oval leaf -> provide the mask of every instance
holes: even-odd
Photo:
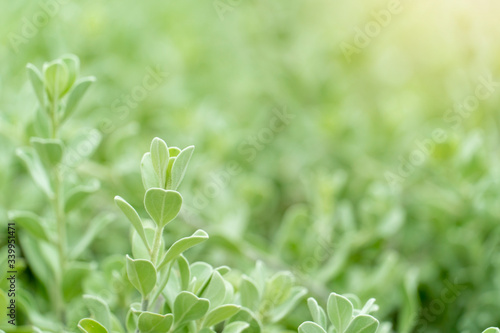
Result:
[[[328,317],[338,332],[344,332],[346,328],[352,320],[353,310],[353,306],[351,302],[346,298],[340,295],[333,293],[331,293],[328,299],[327,308]]]
[[[169,248],[164,257],[159,267],[161,268],[170,261],[176,258],[180,255],[185,251],[194,246],[201,243],[209,238],[208,234],[203,230],[199,229],[191,236],[183,238],[177,241]]]
[[[94,320],[89,318],[86,318],[81,320],[78,324],[78,327],[82,332],[87,333],[107,333],[108,331],[98,322]]]
[[[116,204],[122,211],[131,223],[144,243],[148,250],[150,250],[150,247],[146,237],[142,222],[137,212],[129,203],[119,196],[115,196],[114,200]]]
[[[205,299],[199,298],[195,295],[186,291],[184,291],[178,294],[174,302],[173,314],[176,327],[179,327],[184,324],[190,321],[198,319],[202,317],[207,313],[209,306],[209,301]]]
[[[152,141],[150,149],[152,165],[158,177],[159,182],[161,187],[165,188],[168,164],[169,160],[169,150],[167,144],[161,139],[156,137]]]
[[[151,217],[155,222],[159,228],[162,228],[176,217],[180,211],[182,203],[182,196],[178,192],[174,191],[157,188],[151,188],[146,193],[144,201],[145,208]]]
[[[227,305],[222,305],[218,307],[217,307],[208,313],[204,321],[203,327],[210,327],[215,325],[229,318],[238,312],[240,308],[239,306],[231,304],[225,304]]]
[[[300,333],[326,333],[326,332],[322,327],[317,324],[313,322],[308,321],[306,322],[305,322],[299,326],[298,331]]]
[[[155,286],[157,278],[157,273],[155,268],[151,261],[142,259],[136,259],[138,260],[131,259],[127,254],[127,274],[129,279],[132,284],[143,296],[147,296],[152,290]]]
[[[151,333],[164,332],[168,332],[173,322],[173,315],[171,314],[162,315],[160,314],[149,312],[144,312],[139,315],[138,321],[138,327],[141,333]]]
[[[96,77],[86,77],[78,80],[73,88],[70,93],[68,97],[64,113],[62,119],[63,121],[70,117],[73,114],[82,98],[85,94],[89,87],[96,81]]]
[[[347,333],[374,333],[377,331],[379,324],[378,320],[373,317],[369,315],[357,315],[352,321],[345,331]]]
[[[173,163],[171,173],[171,183],[169,188],[176,190],[184,177],[187,167],[194,151],[194,146],[189,146],[181,151]]]

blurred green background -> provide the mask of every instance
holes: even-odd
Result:
[[[74,153],[67,166],[79,168],[84,176],[97,178],[104,188],[80,210],[117,212],[111,198],[119,193],[138,208],[143,197],[138,163],[153,137],[162,137],[170,146],[197,146],[182,189],[186,205],[182,219],[169,229],[173,240],[201,227],[211,235],[211,241],[190,255],[190,259],[226,264],[246,272],[258,258],[274,269],[291,269],[318,299],[325,300],[329,292],[355,293],[364,301],[374,296],[380,306],[377,318],[391,322],[397,332],[411,332],[425,325],[425,332],[476,332],[487,327],[500,325],[500,178],[499,124],[500,81],[498,3],[491,1],[324,1],[254,1],[230,0],[143,2],[139,1],[3,1],[0,16],[1,55],[0,78],[0,172],[2,221],[9,209],[42,210],[45,204],[13,150],[28,143],[36,102],[24,70],[28,61],[38,66],[67,52],[79,55],[83,74],[98,78],[75,117],[66,125],[64,137],[74,141]],[[119,214],[94,245],[92,256],[98,261],[112,254],[128,254],[128,225]],[[288,323],[289,327],[309,319],[304,305]],[[459,289],[451,301],[442,298],[452,285]]]

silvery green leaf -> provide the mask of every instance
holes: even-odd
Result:
[[[152,153],[148,152],[143,155],[143,157],[141,161],[141,175],[144,187],[147,190],[151,188],[157,187],[161,186],[157,175],[155,171],[152,163],[151,154]]]
[[[83,295],[84,304],[88,309],[92,316],[108,330],[111,328],[111,315],[109,307],[105,302],[105,301],[100,298],[96,296],[90,295]]]
[[[179,270],[180,281],[180,285],[182,290],[186,290],[189,288],[189,284],[191,280],[191,274],[190,270],[189,263],[186,258],[182,255],[179,255],[177,259],[177,263]]]
[[[79,257],[88,247],[99,233],[102,230],[111,222],[115,219],[114,214],[104,212],[98,215],[92,219],[88,224],[87,228],[82,236],[78,240],[74,246],[70,248],[70,252],[69,257],[75,259]]]
[[[198,293],[208,282],[212,274],[213,270],[212,266],[204,262],[196,262],[191,264],[190,268],[191,272],[191,276],[197,279],[193,283],[193,292]]]
[[[30,174],[34,181],[43,191],[49,198],[53,198],[53,192],[50,183],[49,177],[46,172],[43,168],[39,159],[33,152],[33,150],[29,149],[24,149],[18,148],[16,151],[17,156],[21,158],[25,164]]]
[[[238,322],[233,322],[225,326],[222,332],[223,333],[240,333],[242,332],[250,326],[250,324],[246,322],[240,321],[236,321]]]
[[[260,303],[260,294],[254,282],[250,280],[247,276],[243,276],[240,285],[239,289],[241,305],[253,311],[257,311]]]
[[[66,65],[63,61],[58,59],[49,63],[44,64],[43,68],[43,72],[46,91],[50,101],[52,101],[61,97],[62,97],[63,93],[67,88],[69,80],[69,76],[68,69]]]
[[[226,294],[226,285],[224,279],[218,271],[214,271],[211,276],[210,280],[199,296],[206,298],[210,301],[211,310],[212,309],[222,304],[225,298]]]
[[[150,247],[145,234],[143,224],[137,212],[129,203],[119,196],[115,196],[114,200],[116,204],[122,211],[131,223],[144,243],[144,244],[150,251]]]
[[[82,283],[87,277],[94,268],[95,270],[95,265],[85,262],[71,261],[65,269],[65,272],[63,278],[63,287],[64,299],[68,302],[77,297],[81,297],[83,290]]]
[[[100,187],[100,182],[94,179],[87,184],[81,184],[73,187],[68,191],[64,209],[66,213],[74,209],[86,199],[91,194],[96,192]]]
[[[34,237],[45,241],[49,241],[49,236],[46,231],[47,229],[41,218],[35,214],[31,212],[25,211],[9,211],[8,216],[9,220],[13,220],[23,229],[27,231]]]
[[[62,95],[66,94],[73,85],[76,79],[79,74],[80,62],[78,57],[72,54],[68,54],[61,56],[61,58],[62,62],[66,65],[68,72],[67,83],[65,89],[61,92],[61,96]]]
[[[153,264],[149,260],[139,259],[134,260],[127,255],[127,273],[129,280],[132,284],[143,296],[147,296],[151,292],[155,286],[157,278],[156,270]]]
[[[179,327],[188,322],[194,320],[198,319],[204,316],[207,312],[210,304],[208,300],[201,298],[199,298],[195,295],[186,291],[184,291],[178,294],[174,302],[173,312],[174,316],[175,326]]]
[[[282,271],[275,274],[268,280],[265,294],[265,298],[269,300],[274,304],[281,304],[289,295],[292,287],[294,283],[294,277],[290,272],[286,271]]]
[[[162,315],[160,314],[149,312],[144,312],[139,315],[138,321],[138,327],[141,333],[149,333],[168,332],[172,326],[173,320],[173,315],[171,314]]]
[[[312,297],[307,300],[308,307],[314,322],[320,325],[322,328],[327,329],[327,320],[326,315],[324,309],[320,306],[318,305],[317,301],[313,298]]]
[[[308,321],[303,323],[299,326],[298,331],[300,333],[326,333],[326,332],[322,327],[317,324],[313,322]]]
[[[167,144],[161,139],[156,137],[152,141],[150,149],[151,157],[152,164],[156,174],[158,177],[159,183],[161,188],[165,188],[166,183],[167,169],[169,161],[170,156],[169,155],[169,150]]]
[[[262,331],[262,325],[258,319],[256,317],[250,310],[245,308],[241,308],[238,313],[237,313],[227,320],[228,325],[229,324],[235,322],[245,322],[249,324],[248,331],[248,332],[259,333]]]
[[[44,85],[42,77],[42,75],[40,72],[33,64],[29,63],[27,66],[28,76],[34,91],[40,104],[41,108],[44,108],[45,104]]]
[[[98,322],[90,318],[86,318],[81,320],[78,324],[78,328],[83,332],[86,333],[108,333],[107,329],[101,324]]]
[[[51,168],[57,165],[61,162],[63,154],[63,147],[62,142],[58,139],[46,139],[33,137],[30,141],[42,162],[47,168]]]
[[[354,318],[345,331],[347,333],[374,333],[377,331],[379,324],[378,320],[373,317],[369,315],[359,315]]]
[[[159,267],[162,267],[170,261],[176,258],[180,255],[185,251],[194,246],[201,243],[209,238],[208,234],[204,230],[199,229],[192,235],[188,237],[183,238],[175,242],[167,251]]]
[[[217,307],[212,310],[207,314],[203,323],[203,327],[210,327],[215,325],[229,318],[238,312],[240,308],[239,306],[231,304],[224,304],[226,305],[221,305]]]
[[[307,293],[307,289],[303,287],[298,286],[291,288],[288,299],[287,299],[282,303],[276,306],[269,312],[270,322],[276,323],[282,319],[292,311],[303,298]]]
[[[188,165],[194,150],[194,146],[189,146],[181,151],[173,163],[171,171],[171,189],[177,189],[183,179]]]
[[[333,325],[337,330],[340,333],[344,332],[352,319],[353,313],[353,305],[348,299],[343,296],[333,293],[331,293],[328,299],[327,306],[327,310],[328,316]]]
[[[63,121],[68,119],[75,111],[82,98],[85,94],[89,87],[96,81],[96,77],[86,77],[80,79],[76,82],[74,86],[71,90],[68,96],[66,104],[62,118]]]
[[[157,188],[151,188],[145,193],[144,203],[146,210],[159,228],[162,228],[176,217],[180,211],[182,204],[182,196],[178,192],[174,191]]]

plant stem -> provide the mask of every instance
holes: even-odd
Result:
[[[158,227],[155,231],[155,233],[151,255],[151,261],[155,267],[157,262],[160,250],[161,244],[161,239],[163,232],[163,228]]]

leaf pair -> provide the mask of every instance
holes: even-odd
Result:
[[[144,155],[141,164],[141,172],[144,186],[146,190],[156,187],[169,190],[176,190],[184,177],[190,159],[194,150],[194,146],[190,146],[182,150],[175,147],[169,148],[165,142],[159,138],[154,138],[151,144],[150,151]]]
[[[341,333],[374,333],[378,330],[379,323],[375,318],[369,315],[363,314],[358,315],[353,318],[354,309],[352,304],[346,297],[333,293],[331,293],[328,300],[327,307],[327,311],[328,317],[336,332]],[[329,331],[325,312],[314,299],[310,298],[308,301],[308,306],[314,321],[314,322],[308,321],[299,326],[299,333],[325,333]]]

